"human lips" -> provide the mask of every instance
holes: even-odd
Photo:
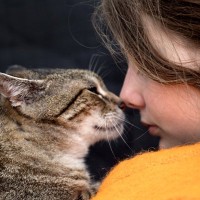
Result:
[[[142,121],[141,123],[146,127],[148,128],[148,132],[152,135],[155,136],[159,136],[159,127],[157,125],[148,123]]]
[[[150,125],[148,129],[149,133],[154,136],[160,136],[158,130],[159,130],[158,126],[154,125]]]

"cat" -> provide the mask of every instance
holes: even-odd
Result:
[[[88,152],[89,146],[101,140],[109,140],[117,138],[123,131],[123,127],[124,115],[123,111],[124,103],[115,95],[107,90],[101,78],[96,74],[90,71],[77,69],[29,69],[19,66],[13,66],[4,73],[0,73],[0,92],[1,96],[0,107],[0,200],[28,199],[47,200],[59,199],[72,200],[88,200],[95,193],[98,184],[93,182],[90,178],[87,168],[84,162],[84,158]]]

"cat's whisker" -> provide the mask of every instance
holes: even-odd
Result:
[[[96,54],[93,54],[90,59],[88,68],[89,70],[98,74],[96,71],[97,67],[99,63],[100,55]]]
[[[97,71],[95,71],[102,79],[105,78],[109,73],[110,75],[111,69],[108,68],[105,64],[106,63],[100,63],[102,64],[98,65],[98,67]]]
[[[104,62],[100,64],[99,65],[100,55],[96,54],[93,54],[89,62],[89,66],[88,69],[93,72],[94,72],[100,76],[101,78],[105,78],[107,76],[111,73],[111,70],[108,68],[107,67],[105,64],[105,62]]]
[[[98,71],[97,69],[96,73],[103,78],[102,74],[101,74],[103,69],[105,69],[105,67],[103,63],[99,66],[98,67]]]
[[[132,148],[131,148],[123,137],[118,128],[114,123],[112,120],[110,121],[111,123],[115,128],[115,129],[119,135],[122,140],[131,151],[133,154],[133,152]]]
[[[108,130],[106,130],[106,134],[107,140],[109,146],[113,156],[114,156],[115,159],[117,159],[117,158],[114,152],[109,139],[108,136],[109,132],[108,134]],[[107,127],[108,127],[107,122],[106,120],[105,125]]]
[[[121,120],[127,124],[133,126],[133,127],[138,129],[142,131],[145,131],[141,128],[136,126],[128,121],[124,119],[121,119],[121,118],[114,115],[112,117],[116,118]],[[148,130],[146,131],[140,135],[140,136],[135,139],[135,141],[138,140],[148,133]],[[110,117],[111,117],[111,116],[110,115]]]
[[[143,131],[143,129],[133,124],[127,120],[119,117],[115,115],[111,116],[122,121],[129,125],[130,125],[135,128],[139,130]]]
[[[103,79],[106,77],[112,72],[108,69],[106,67],[107,71],[103,72],[101,75],[100,72],[98,73]],[[100,69],[100,68],[99,68]],[[100,70],[99,70],[100,71]]]
[[[126,120],[117,116],[113,113],[109,113],[105,116],[108,118],[113,118],[111,119],[115,118],[120,120],[124,122],[129,125],[133,126],[133,127],[138,129],[142,131],[144,131],[142,128],[138,127]],[[138,140],[143,137],[148,133],[148,130],[146,131],[140,135],[140,136],[135,139],[135,141]],[[124,142],[124,139],[123,140]]]
[[[148,132],[148,130],[146,131],[142,134],[133,140],[136,141],[138,140],[147,134]]]

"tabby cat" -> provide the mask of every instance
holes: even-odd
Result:
[[[83,161],[88,151],[89,146],[102,139],[113,139],[123,132],[123,123],[124,115],[122,110],[123,104],[119,98],[107,90],[103,82],[98,75],[90,71],[85,70],[71,69],[66,70],[62,69],[47,70],[43,69],[31,70],[17,66],[13,66],[8,70],[6,74],[0,73],[0,148],[0,200],[7,200],[30,200],[34,199],[43,200],[63,199],[68,200],[89,200],[95,191],[97,184],[92,182]]]

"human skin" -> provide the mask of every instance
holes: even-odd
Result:
[[[139,68],[130,55],[127,54],[128,68],[120,96],[123,99],[127,106],[139,110],[141,117],[141,122],[148,126],[150,134],[160,137],[159,146],[160,149],[173,147],[174,146],[192,143],[200,141],[200,91],[191,86],[184,84],[169,85],[159,83],[152,80],[138,70]],[[197,68],[198,60],[200,53],[197,49],[173,33],[163,31],[162,29],[149,18],[145,20],[147,30],[149,35],[148,36],[159,53],[167,59],[177,64],[181,64],[184,67],[189,67],[195,69]]]

